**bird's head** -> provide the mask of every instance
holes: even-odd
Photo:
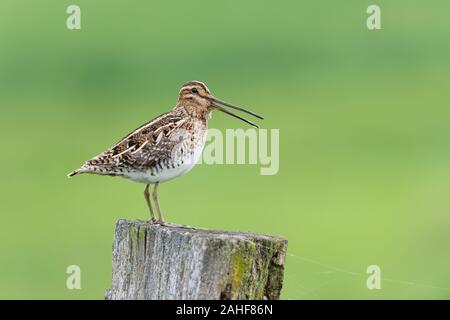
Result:
[[[255,127],[259,127],[256,124],[236,114],[225,108],[226,107],[241,111],[263,120],[263,117],[253,112],[240,107],[215,98],[210,92],[208,88],[204,83],[197,81],[189,81],[183,85],[180,91],[178,100],[177,107],[184,107],[194,114],[204,116],[208,116],[212,110],[216,109],[229,115],[239,119]]]

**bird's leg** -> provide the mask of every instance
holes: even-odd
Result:
[[[156,182],[153,192],[153,200],[154,200],[158,215],[158,223],[163,224],[164,224],[164,221],[162,213],[159,205],[157,191],[159,184],[159,182]]]
[[[144,192],[144,196],[148,207],[150,212],[151,220],[150,218],[150,223],[152,223],[156,222],[156,221],[153,210],[150,199],[149,186],[149,184],[147,184],[145,189]]]

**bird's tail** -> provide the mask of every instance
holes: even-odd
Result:
[[[78,174],[87,173],[96,173],[97,169],[93,166],[87,163],[85,163],[80,167],[73,171],[68,174],[67,177],[72,177]]]
[[[74,176],[80,173],[83,173],[87,171],[83,170],[82,166],[81,168],[79,168],[71,172],[66,176],[69,177],[69,178]]]
[[[71,172],[66,176],[70,178],[78,174],[87,173],[92,174],[113,176],[122,175],[122,171],[117,171],[113,168],[97,165],[92,165],[87,163],[85,164],[79,168]]]

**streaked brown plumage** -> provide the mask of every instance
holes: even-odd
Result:
[[[69,178],[80,173],[89,173],[101,175],[118,176],[146,184],[144,195],[151,214],[151,222],[155,221],[153,210],[149,196],[149,184],[155,184],[153,197],[158,213],[158,222],[163,224],[163,217],[157,200],[157,190],[159,183],[167,181],[187,173],[197,162],[203,149],[208,127],[208,121],[211,111],[216,109],[238,118],[256,127],[253,123],[225,109],[223,105],[251,114],[261,119],[262,117],[252,112],[219,100],[212,96],[206,85],[197,81],[191,81],[184,84],[180,91],[178,101],[173,110],[160,116],[136,129],[103,153],[87,161],[79,168],[68,174]]]

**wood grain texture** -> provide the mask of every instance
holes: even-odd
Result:
[[[282,288],[287,240],[280,237],[256,234],[191,228],[186,226],[169,224],[165,226],[153,225],[143,221],[135,221],[119,220],[116,226],[115,236],[113,245],[112,286],[106,293],[106,299],[266,299],[278,299]]]

